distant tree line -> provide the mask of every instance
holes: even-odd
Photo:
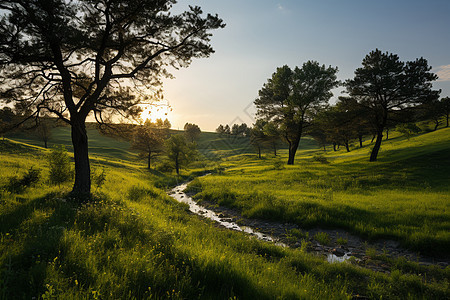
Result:
[[[233,124],[231,128],[228,124],[224,126],[221,123],[216,130],[216,132],[222,135],[227,135],[239,137],[249,137],[250,135],[250,129],[246,123],[241,123],[243,124]]]

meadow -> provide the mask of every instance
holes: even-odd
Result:
[[[245,217],[267,219],[298,224],[303,227],[341,228],[372,241],[379,239],[392,239],[400,241],[403,246],[426,255],[448,256],[450,247],[450,134],[449,128],[406,139],[396,134],[389,140],[383,142],[383,148],[378,163],[369,163],[367,158],[370,146],[355,149],[347,154],[344,149],[336,152],[331,151],[305,150],[301,152],[293,166],[280,165],[277,161],[286,159],[286,152],[279,157],[268,156],[260,161],[253,155],[242,155],[234,157],[234,164],[230,160],[227,170],[221,174],[196,179],[190,186],[191,191],[197,193],[195,197],[199,201],[204,200],[239,209]]]
[[[284,248],[252,238],[243,233],[226,230],[189,212],[186,207],[166,195],[166,189],[218,164],[209,162],[197,164],[197,169],[185,170],[182,178],[145,169],[143,164],[110,151],[109,156],[91,155],[94,172],[105,169],[106,181],[101,187],[94,187],[92,203],[78,204],[68,196],[72,184],[52,185],[48,182],[48,149],[6,139],[0,142],[0,196],[0,299],[159,299],[323,299],[380,298],[399,299],[409,298],[448,299],[450,268],[430,267],[403,260],[395,261],[390,272],[376,272],[348,263],[330,264],[322,257],[306,253],[303,248],[296,249]],[[200,189],[197,197],[240,208],[244,214],[253,217],[295,221],[306,226],[341,226],[370,237],[387,236],[398,238],[411,247],[421,247],[423,240],[437,248],[448,245],[448,187],[445,183],[448,175],[448,156],[443,155],[448,149],[450,130],[442,130],[405,141],[399,138],[384,146],[380,162],[372,165],[365,164],[367,149],[346,153],[326,154],[329,164],[318,163],[313,157],[320,151],[309,149],[302,151],[296,165],[279,170],[276,158],[256,159],[254,153],[228,157],[222,152],[221,173],[196,179],[192,186]],[[30,167],[41,170],[39,183],[19,192],[7,190],[9,178],[23,176]],[[403,235],[409,230],[419,231],[415,239],[409,239]],[[421,168],[434,162],[432,170]],[[126,146],[121,146],[118,151],[127,151]]]

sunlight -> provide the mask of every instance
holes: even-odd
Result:
[[[141,113],[141,119],[144,121],[148,119],[152,122],[154,122],[158,119],[162,119],[163,120],[168,119],[171,123],[172,121],[172,108],[168,102],[163,103],[157,102],[159,103],[155,103],[147,104],[141,108],[143,108],[143,111]]]

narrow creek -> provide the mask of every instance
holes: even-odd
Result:
[[[446,258],[426,257],[419,255],[401,247],[399,242],[391,240],[381,240],[376,242],[370,243],[360,237],[352,235],[344,230],[338,229],[328,229],[316,228],[305,230],[294,224],[243,218],[241,214],[238,210],[215,205],[214,203],[209,203],[205,201],[200,205],[184,192],[189,183],[180,184],[172,189],[168,194],[177,201],[188,204],[190,211],[202,217],[210,219],[216,222],[221,226],[229,229],[243,232],[265,241],[272,242],[281,247],[297,248],[301,247],[301,240],[289,238],[289,232],[296,230],[307,234],[306,239],[308,243],[307,251],[325,257],[329,263],[340,263],[350,261],[364,267],[380,272],[390,272],[391,266],[384,261],[380,261],[372,258],[374,253],[382,254],[392,258],[397,258],[402,257],[426,266],[432,265],[444,268],[450,265],[450,261]],[[316,239],[316,235],[320,233],[328,235],[331,243],[325,245]],[[339,243],[339,239],[345,239],[345,244]]]
[[[225,216],[221,213],[217,213],[205,207],[200,205],[184,192],[189,183],[190,182],[179,185],[172,189],[168,196],[170,196],[179,202],[187,204],[191,212],[208,219],[215,221],[220,225],[226,228],[233,230],[244,232],[264,241],[272,242],[281,247],[287,247],[289,246],[278,239],[268,234],[260,232],[249,226],[241,226],[234,222],[233,219]],[[338,256],[332,253],[326,253],[327,260],[331,263],[343,262],[351,258],[351,252],[343,252],[342,255]],[[320,253],[322,251],[316,251]]]
[[[178,201],[189,205],[189,210],[194,213],[201,216],[212,220],[217,222],[224,227],[230,229],[244,232],[257,237],[259,239],[266,241],[274,242],[279,245],[285,247],[286,245],[282,243],[277,243],[275,239],[268,235],[259,232],[254,230],[250,227],[244,226],[240,226],[228,218],[224,218],[217,214],[215,212],[197,204],[191,197],[187,195],[184,191],[189,183],[186,183],[179,185],[172,189],[169,195],[170,196]]]

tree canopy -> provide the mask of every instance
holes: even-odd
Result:
[[[144,124],[136,127],[133,136],[132,144],[132,148],[138,150],[141,157],[147,159],[147,168],[151,170],[151,163],[152,159],[158,156],[163,152],[164,144],[164,139],[167,138],[169,129],[162,121],[160,122],[153,123],[148,120]]]
[[[332,95],[331,90],[338,85],[336,74],[339,69],[322,65],[315,61],[309,61],[303,64],[301,68],[297,67],[292,71],[287,65],[280,67],[264,85],[259,92],[259,96],[254,102],[257,108],[257,116],[264,119],[272,121],[280,128],[283,137],[289,145],[289,153],[288,164],[294,164],[294,160],[297,149],[305,127],[310,123],[316,111],[326,104]]]
[[[358,104],[369,110],[369,119],[376,131],[377,138],[370,157],[370,161],[376,161],[381,144],[384,130],[388,122],[394,114],[398,114],[399,111],[406,110],[419,104],[436,100],[439,96],[440,91],[432,90],[432,82],[437,79],[437,75],[431,72],[426,59],[420,58],[413,61],[402,62],[396,54],[381,51],[377,49],[366,55],[362,62],[362,67],[356,69],[354,78],[346,81],[345,86],[350,96],[357,100]]]
[[[172,10],[175,0],[32,0],[11,0],[0,2],[0,8],[3,12],[0,22],[0,65],[1,69],[0,100],[14,103],[17,109],[30,111],[29,116],[38,116],[41,110],[50,112],[71,125],[76,174],[73,193],[85,195],[90,193],[90,171],[88,153],[88,140],[85,124],[87,116],[93,115],[98,122],[109,121],[113,114],[129,117],[138,114],[140,98],[135,95],[150,94],[157,99],[160,95],[160,85],[162,76],[169,76],[170,68],[188,67],[193,58],[208,57],[213,51],[210,43],[211,30],[224,27],[223,21],[216,15],[204,15],[200,7],[190,7],[188,11],[176,15]]]
[[[186,123],[184,126],[184,134],[186,138],[189,142],[195,142],[199,137],[201,133],[201,131],[198,125],[189,123]]]
[[[179,135],[174,135],[169,138],[165,143],[165,147],[168,159],[173,165],[178,176],[180,173],[180,169],[186,166],[196,157],[197,153],[196,148],[194,143],[188,143],[184,135],[178,134]]]

